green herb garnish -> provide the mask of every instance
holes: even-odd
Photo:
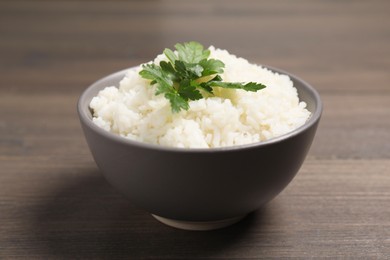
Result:
[[[140,76],[151,81],[151,85],[157,85],[155,95],[163,94],[170,102],[171,108],[174,113],[189,109],[189,100],[197,100],[202,98],[206,95],[213,95],[213,87],[217,87],[235,89],[241,89],[255,92],[266,87],[265,85],[253,82],[245,83],[222,82],[222,78],[218,74],[223,73],[223,69],[225,65],[222,61],[215,59],[208,59],[211,51],[205,50],[201,44],[196,42],[188,42],[181,44],[179,43],[175,45],[177,54],[168,48],[164,50],[164,54],[168,59],[168,61],[161,61],[159,65],[151,63],[142,65],[142,70],[139,72]]]

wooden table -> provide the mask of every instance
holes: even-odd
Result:
[[[189,259],[196,258],[247,259],[297,257],[302,258],[316,257],[376,259],[390,259],[390,1],[184,1],[169,0],[161,1],[0,1],[0,258],[49,258],[133,258]],[[209,232],[192,232],[177,230],[163,225],[125,199],[106,183],[93,161],[81,131],[76,111],[77,98],[89,84],[106,74],[150,60],[164,48],[187,40],[197,40],[207,46],[212,44],[255,62],[281,68],[302,77],[318,89],[325,105],[322,121],[310,153],[296,178],[276,199],[238,224],[225,229]]]

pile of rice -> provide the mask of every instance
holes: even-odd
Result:
[[[162,95],[155,95],[155,86],[150,86],[150,82],[137,75],[141,68],[130,69],[119,84],[119,88],[112,86],[107,87],[91,100],[90,106],[93,110],[93,122],[107,131],[138,141],[166,146],[188,148],[208,148],[232,146],[264,141],[287,133],[304,124],[310,116],[305,103],[299,101],[297,90],[293,87],[293,83],[287,75],[278,74],[230,54],[225,50],[209,47],[211,53],[210,58],[219,59],[225,63],[224,73],[220,75],[225,82],[260,82],[268,87],[257,92],[249,92],[241,90],[214,88],[214,96],[190,102],[190,110],[173,114],[168,100]],[[165,55],[159,55],[154,61],[157,65],[162,60],[166,60]]]

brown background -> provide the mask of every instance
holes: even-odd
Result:
[[[390,258],[390,1],[177,1],[0,1],[0,258],[163,258],[167,259],[218,258],[255,259],[265,257],[333,257]],[[108,185],[99,172],[90,154],[81,131],[75,109],[78,96],[92,82],[105,75],[152,59],[164,48],[187,40],[197,40],[207,46],[212,44],[255,62],[281,68],[300,76],[317,88],[323,98],[325,109],[318,133],[309,155],[298,175],[283,193],[265,207],[238,224],[226,229],[210,232],[188,232],[172,229],[157,222],[147,213],[131,204]]]

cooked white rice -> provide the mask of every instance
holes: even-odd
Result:
[[[107,87],[91,100],[90,106],[94,112],[93,122],[107,131],[138,141],[166,146],[188,148],[208,148],[240,145],[267,140],[287,133],[304,124],[310,115],[305,103],[299,101],[297,90],[293,87],[293,83],[288,76],[279,74],[257,65],[251,64],[246,60],[230,54],[225,50],[217,49],[210,46],[211,58],[222,60],[225,64],[224,72],[221,76],[225,82],[260,82],[268,87],[257,92],[217,88],[214,89],[214,96],[190,102],[190,110],[173,114],[168,100],[162,95],[155,95],[155,87],[150,85],[148,81],[137,75],[141,68],[130,69],[119,84],[119,88],[112,86]],[[164,59],[165,55],[160,55],[153,61],[157,64]]]

